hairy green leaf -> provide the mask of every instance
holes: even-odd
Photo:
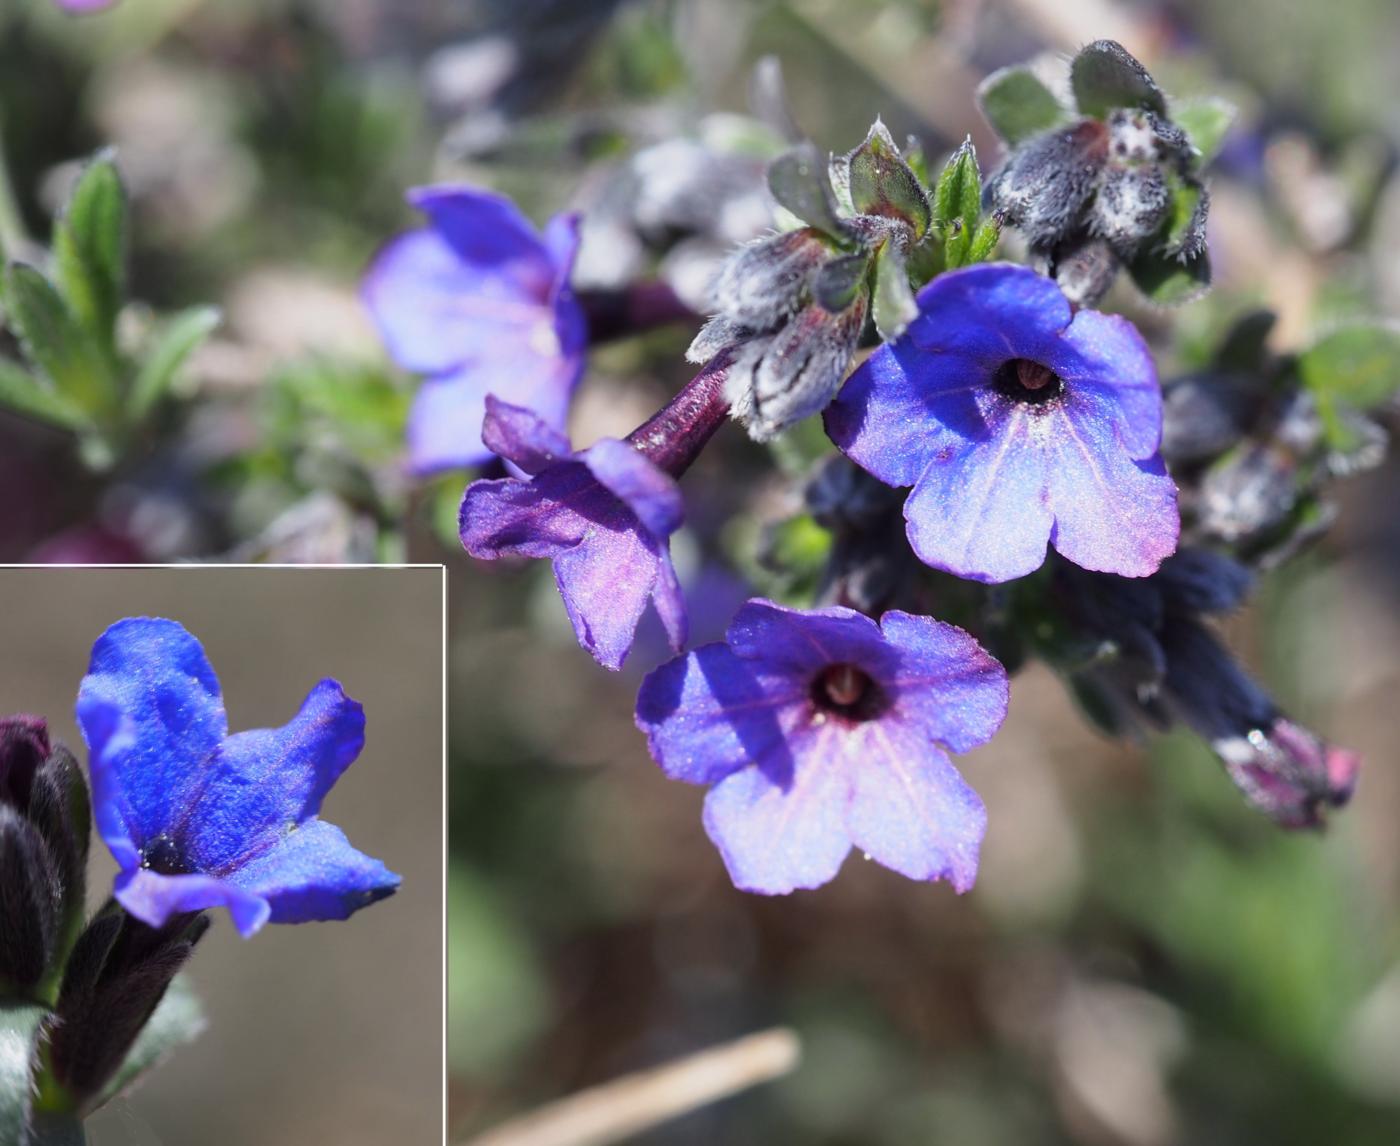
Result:
[[[1028,67],[1018,65],[1001,69],[986,77],[978,87],[977,100],[984,117],[1001,138],[1011,146],[1030,137],[1065,123],[1071,116],[1055,96]]]
[[[73,312],[77,315],[100,346],[110,351],[114,344],[116,318],[123,301],[126,250],[126,196],[110,153],[101,153],[81,173],[66,207],[55,224],[53,242],[57,283]]]
[[[219,309],[211,307],[194,307],[178,314],[167,324],[144,360],[127,397],[128,415],[133,422],[141,422],[171,386],[183,364],[217,326],[221,319]]]

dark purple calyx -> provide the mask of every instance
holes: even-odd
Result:
[[[1052,402],[1061,396],[1064,390],[1063,380],[1053,371],[1042,364],[1023,358],[1015,358],[1002,363],[993,376],[993,385],[1000,394],[1011,400],[1034,406],[1043,406]]]
[[[627,441],[654,464],[674,478],[679,478],[692,464],[729,414],[729,403],[725,395],[725,384],[732,356],[726,351],[717,355],[656,414],[627,436]]]
[[[888,708],[888,700],[883,690],[871,676],[859,667],[848,663],[839,663],[824,667],[814,678],[811,687],[811,698],[818,711],[854,723],[875,719]]]

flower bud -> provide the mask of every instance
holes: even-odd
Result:
[[[27,998],[43,978],[52,958],[59,928],[62,888],[51,857],[40,832],[11,807],[0,805],[0,994]]]
[[[1316,827],[1322,825],[1324,808],[1345,806],[1354,789],[1361,765],[1358,753],[1326,744],[1312,732],[1281,716],[1265,729],[1252,730],[1246,737],[1226,740],[1213,745],[1231,777],[1251,804],[1285,827]]]

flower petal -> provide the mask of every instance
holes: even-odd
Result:
[[[504,401],[493,394],[485,395],[485,417],[481,438],[490,451],[514,464],[527,474],[537,474],[549,466],[569,459],[572,453],[568,440],[562,432],[531,409]]]
[[[542,302],[549,297],[557,271],[550,253],[531,221],[505,196],[467,185],[440,184],[412,189],[407,196],[409,202],[428,216],[435,231],[440,234],[460,262],[494,274],[515,284],[517,289]]]
[[[284,834],[276,845],[230,875],[229,882],[245,893],[262,898],[269,904],[271,923],[295,923],[322,920],[343,920],[362,908],[395,892],[402,879],[378,860],[356,851],[339,828],[315,818]]]
[[[1162,395],[1155,364],[1147,344],[1133,324],[1121,316],[1081,308],[1050,356],[1042,361],[1064,379],[1067,390],[1086,389],[1111,404],[1120,435],[1131,456],[1140,460],[1159,450],[1162,432]]]
[[[956,353],[979,358],[992,367],[1007,359],[1020,357],[1045,362],[1073,317],[1070,304],[1053,280],[1024,266],[1006,263],[986,263],[939,275],[920,291],[917,299],[921,313],[907,329],[912,342],[927,352]]]
[[[760,767],[743,768],[720,781],[705,798],[704,826],[718,848],[735,886],[743,890],[781,895],[799,888],[815,888],[832,880],[851,848],[845,820],[850,780],[841,758],[842,731],[830,725],[812,732],[795,751],[799,766],[776,775]]]
[[[1165,558],[1175,551],[1180,527],[1176,489],[1158,454],[1140,462],[1132,459],[1118,438],[1116,428],[1108,418],[1092,417],[1085,408],[1067,406],[1053,417],[1057,424],[1046,439],[1052,457],[1047,469],[1049,505],[1056,518],[1051,540],[1058,553],[1085,569],[1139,578],[1155,572]]]
[[[583,464],[568,463],[550,468],[529,481],[512,478],[476,481],[466,488],[459,515],[460,538],[467,552],[477,558],[491,560],[506,556],[552,558],[567,549],[579,545],[589,530],[589,510],[595,518],[606,517],[608,507],[616,505],[615,499],[601,488]]]
[[[845,821],[853,844],[879,863],[915,880],[948,879],[959,893],[967,891],[975,881],[979,851],[987,820],[985,806],[940,749],[926,742],[920,730],[893,720],[869,721],[850,733],[843,748],[845,773],[851,778],[851,798]]]
[[[452,370],[472,359],[492,356],[492,348],[504,346],[557,346],[553,310],[542,294],[533,294],[498,267],[476,265],[465,261],[436,230],[423,229],[407,233],[389,242],[372,263],[362,286],[362,298],[374,318],[391,357],[406,369],[423,373],[439,373]]]
[[[288,831],[317,813],[322,801],[341,774],[359,756],[364,744],[365,719],[362,705],[347,696],[338,682],[327,678],[312,688],[295,717],[282,728],[240,732],[228,738],[215,756],[185,833],[178,841],[195,868],[226,878],[246,860],[274,845]]]
[[[571,359],[535,353],[527,347],[509,346],[510,333],[496,336],[504,340],[496,357],[475,359],[455,371],[426,380],[416,395],[409,419],[407,435],[410,463],[415,473],[424,474],[476,465],[490,459],[494,450],[483,441],[487,397],[494,395],[514,406],[531,411],[559,436],[565,423],[569,401],[582,370],[582,358]]]
[[[81,683],[77,707],[77,720],[92,753],[94,782],[99,771],[118,811],[108,823],[112,831],[124,833],[139,847],[164,832],[179,819],[199,785],[206,766],[227,734],[227,723],[218,681],[199,642],[177,622],[156,618],[129,618],[112,625],[95,643],[88,674]]]
[[[683,500],[676,482],[628,443],[605,437],[582,452],[580,457],[601,484],[627,505],[647,529],[658,539],[667,537],[682,525],[684,513]]]
[[[990,740],[1005,719],[1009,701],[1009,684],[1005,668],[970,635],[958,627],[929,618],[894,610],[883,615],[881,625],[885,638],[899,650],[900,658],[896,676],[884,683],[896,694],[900,722],[918,731],[925,739],[936,741],[961,754]]]
[[[826,409],[825,425],[832,442],[874,476],[893,486],[912,486],[929,463],[963,447],[970,441],[985,441],[992,435],[992,425],[1005,419],[991,402],[991,368],[964,353],[929,354],[907,337],[878,348],[850,377],[833,404]]]
[[[881,679],[893,670],[897,657],[882,638],[877,622],[854,610],[839,606],[810,610],[787,608],[762,599],[752,599],[737,612],[725,637],[734,654],[748,661],[751,669],[782,692],[792,691],[806,697],[814,673],[832,664],[853,663]]]
[[[1043,448],[1049,418],[1031,412],[1026,405],[1013,405],[994,439],[972,444],[934,459],[920,476],[904,507],[910,544],[924,563],[967,579],[995,583],[1030,574],[1043,563],[1053,521],[1046,499],[1046,463]]]
[[[643,533],[630,511],[616,509],[593,519],[596,525],[583,542],[554,556],[554,570],[559,591],[580,644],[605,668],[619,669],[630,651],[638,624],[657,583],[662,564],[670,565],[661,543]]]
[[[270,905],[261,896],[238,887],[227,881],[203,874],[166,875],[142,868],[120,873],[115,884],[115,897],[130,914],[153,928],[162,926],[171,915],[223,906],[227,908],[238,931],[245,937],[252,936],[270,919]]]
[[[754,674],[750,665],[721,643],[705,645],[654,670],[644,680],[637,696],[636,723],[647,736],[652,756],[669,777],[695,784],[712,784],[753,763],[771,775],[791,774],[793,762],[787,739],[793,709],[807,700],[797,685],[790,691],[770,691]]]

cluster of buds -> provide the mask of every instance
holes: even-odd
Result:
[[[77,761],[65,747],[50,745],[46,722],[40,718],[21,715],[0,719],[0,997],[41,1001],[52,999],[65,958],[76,939],[83,915],[90,807],[86,785]]]
[[[808,143],[779,156],[768,168],[769,190],[798,226],[742,246],[722,268],[712,288],[714,314],[687,351],[690,362],[705,363],[727,350],[733,359],[727,390],[732,415],[746,424],[754,440],[767,441],[798,420],[823,410],[840,387],[870,316],[881,339],[895,339],[918,311],[913,291],[935,273],[988,258],[999,239],[999,224],[990,218],[980,225],[980,176],[970,143],[957,150],[932,191],[917,172],[923,163],[915,145],[905,155],[878,119],[862,144],[847,155],[824,158]]]
[[[1101,40],[1089,45],[1074,58],[1069,71],[1074,107],[1067,107],[1025,67],[1005,69],[988,78],[978,93],[983,111],[1011,148],[1005,162],[986,184],[985,204],[1023,233],[1032,252],[1075,304],[1091,305],[1104,295],[1124,266],[1145,293],[1161,302],[1185,301],[1210,283],[1205,233],[1210,199],[1200,175],[1206,151],[1169,112],[1167,99],[1144,67],[1115,41]]]
[[[1248,570],[1233,560],[1207,549],[1183,548],[1165,562],[1152,578],[1134,580],[1087,572],[1064,562],[1056,562],[1050,583],[1054,602],[1082,642],[1080,664],[1067,667],[1073,688],[1089,712],[1116,734],[1144,727],[1164,730],[1179,722],[1208,742],[1247,801],[1284,827],[1320,826],[1325,808],[1345,805],[1355,786],[1360,762],[1355,753],[1328,745],[1284,715],[1266,691],[1246,674],[1211,629],[1208,618],[1239,607],[1253,582]]]
[[[132,1047],[208,924],[205,914],[188,914],[158,929],[144,926],[111,901],[84,926],[85,875],[92,815],[89,794],[79,763],[66,747],[51,744],[44,719],[19,714],[0,719],[0,996],[4,1007],[44,1014],[28,1049],[32,1086],[31,1127],[57,1115],[81,1115],[103,1101],[128,1080],[124,1073]]]
[[[1164,432],[1162,449],[1180,488],[1185,536],[1198,543],[1224,546],[1254,567],[1272,567],[1323,533],[1336,514],[1323,494],[1330,480],[1369,468],[1383,460],[1388,443],[1386,431],[1369,413],[1370,404],[1334,400],[1334,374],[1354,377],[1361,366],[1349,343],[1388,336],[1385,329],[1340,329],[1323,336],[1297,355],[1272,355],[1265,342],[1276,320],[1267,310],[1247,313],[1233,324],[1204,368],[1167,382],[1164,387]]]

